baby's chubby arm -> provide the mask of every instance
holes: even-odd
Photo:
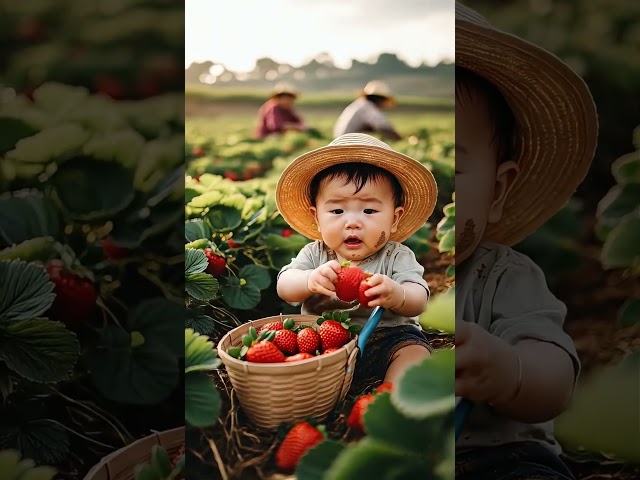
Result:
[[[488,402],[498,411],[518,421],[533,423],[547,421],[556,417],[567,407],[572,395],[575,374],[571,358],[564,349],[552,343],[530,339],[520,341],[515,345],[511,345],[474,323],[457,320],[455,337],[456,351],[456,374],[455,387],[456,395],[468,398],[475,402]],[[521,371],[520,382],[519,377],[518,356],[520,360]]]
[[[277,283],[277,292],[281,299],[287,302],[295,303],[304,301],[310,296],[315,293],[331,296],[335,294],[335,283],[338,278],[338,273],[341,268],[339,262],[332,260],[314,269],[310,270],[291,269],[284,271],[280,276]]]

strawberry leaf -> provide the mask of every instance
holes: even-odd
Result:
[[[185,363],[185,374],[193,371],[212,370],[218,367],[221,363],[217,356],[215,347],[209,337],[197,333],[190,329],[185,329],[185,341],[184,345]]]
[[[20,119],[4,116],[0,118],[0,131],[2,134],[0,137],[0,153],[5,153],[13,149],[18,141],[36,134],[39,130]]]
[[[205,271],[208,265],[208,261],[205,253],[201,250],[191,248],[185,249],[185,277],[193,274],[200,273]]]
[[[224,233],[232,231],[240,225],[242,221],[241,213],[242,213],[240,209],[234,207],[223,205],[216,205],[211,207],[210,207],[205,216],[208,225],[213,232],[217,232]]]
[[[324,440],[307,451],[300,460],[295,472],[296,476],[298,480],[323,480],[326,478],[325,474],[331,466],[334,460],[347,446],[340,442],[332,440]]]
[[[204,273],[196,273],[185,276],[185,290],[188,295],[198,300],[211,300],[216,297],[219,289],[219,281],[211,275],[203,272]]]
[[[51,199],[42,196],[41,192],[33,191],[22,191],[10,197],[6,196],[0,199],[0,244],[9,245],[17,244],[33,238],[50,236],[59,239],[62,234],[62,223],[60,219],[60,215]]]
[[[8,480],[52,480],[57,473],[54,468],[46,466],[40,466],[34,467],[34,462],[30,459],[20,459],[20,455],[17,450],[2,450],[0,453],[0,470],[3,474],[3,479]]]
[[[185,222],[185,238],[187,242],[191,242],[196,241],[202,239],[210,239],[212,234],[212,233],[207,224],[201,219],[196,219]]]
[[[43,267],[21,261],[0,261],[0,310],[0,320],[10,321],[28,320],[45,312],[52,304],[55,297],[53,292],[54,286]]]
[[[249,310],[256,307],[259,303],[261,298],[260,290],[256,286],[248,284],[241,285],[238,279],[233,276],[230,280],[230,285],[224,286],[221,289],[222,297],[224,301],[229,307],[241,310]]]
[[[201,372],[194,372],[187,375],[185,379],[185,420],[190,424],[197,427],[202,427],[209,426],[215,423],[218,417],[220,406],[220,396],[212,380],[205,374]]]
[[[363,327],[362,325],[353,324],[348,327],[349,332],[353,334],[359,334]]]
[[[254,286],[261,290],[263,290],[269,287],[271,283],[271,277],[269,272],[266,268],[255,265],[246,265],[240,269],[238,276],[245,279],[248,285]]]
[[[0,434],[0,444],[5,448],[14,448],[20,451],[23,456],[32,459],[39,464],[56,464],[64,460],[69,452],[70,440],[67,432],[63,427],[48,419],[39,419],[25,422],[18,425],[5,427]],[[4,472],[0,466],[0,471]]]

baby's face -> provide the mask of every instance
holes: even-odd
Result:
[[[502,209],[508,191],[516,176],[517,168],[515,162],[509,161],[497,165],[497,148],[492,142],[492,126],[489,106],[484,97],[470,89],[463,101],[456,101],[456,174],[455,178],[456,200],[456,263],[460,264],[471,255],[483,238],[487,224],[499,222],[502,216]]]
[[[348,260],[356,263],[381,249],[396,230],[403,211],[403,207],[395,207],[392,195],[392,188],[387,179],[375,182],[369,180],[359,192],[355,193],[356,187],[353,183],[345,184],[343,177],[322,181],[316,200],[316,207],[311,207],[311,211],[315,216],[319,231],[324,242],[338,254],[340,260]]]

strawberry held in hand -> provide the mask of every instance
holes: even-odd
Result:
[[[358,292],[358,301],[361,307],[368,308],[369,308],[369,304],[368,302],[373,299],[366,296],[365,293],[367,290],[371,288],[371,287],[366,281],[362,281],[360,285]]]
[[[359,268],[350,266],[350,262],[345,262],[341,264],[341,269],[338,275],[338,280],[335,285],[336,294],[339,299],[345,302],[351,302],[357,299],[362,281],[367,279],[371,275],[363,271]]]
[[[84,324],[95,307],[97,296],[95,287],[93,283],[90,279],[81,277],[72,272],[65,270],[64,264],[60,261],[52,261],[45,266],[50,279],[55,284],[54,291],[56,296],[50,310],[50,317],[65,324],[69,329],[76,329]]]
[[[214,251],[210,248],[203,250],[208,261],[207,273],[211,274],[214,278],[219,278],[225,270],[226,266],[226,258],[213,252]]]
[[[276,463],[279,468],[285,471],[291,471],[295,469],[301,457],[311,448],[318,444],[324,439],[324,435],[320,430],[309,423],[305,421],[296,424],[289,432],[278,449],[275,456]]]

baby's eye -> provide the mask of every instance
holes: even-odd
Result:
[[[343,209],[333,209],[335,210],[331,210],[330,213],[339,214],[340,214],[344,213]]]
[[[364,213],[367,214],[372,214],[377,213],[377,211],[373,209],[364,209]]]

